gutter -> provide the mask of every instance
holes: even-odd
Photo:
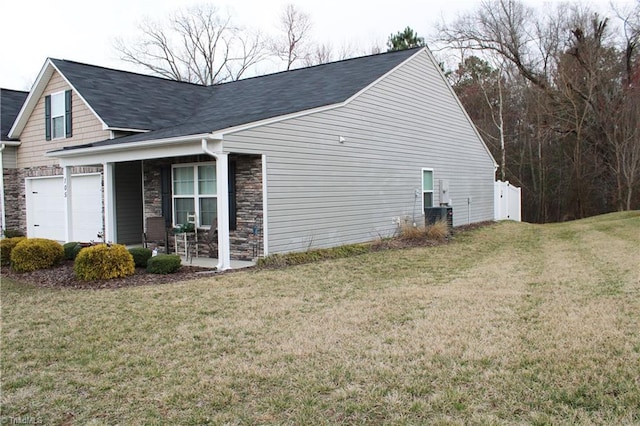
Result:
[[[208,148],[208,142],[206,137],[203,137],[201,140],[201,145],[203,152],[204,153],[212,157],[217,158],[217,154],[212,151]],[[221,141],[221,136],[219,140]]]
[[[127,148],[128,143],[122,143],[118,144],[113,144],[95,147],[93,146],[88,146],[81,148],[63,150],[49,151],[44,154],[45,157],[61,158],[82,156],[87,154],[104,153],[115,151],[121,151]],[[176,144],[176,143],[192,141],[210,136],[210,134],[205,134],[191,135],[165,139],[159,139],[137,142],[130,142],[132,148],[143,148],[151,146],[166,145]]]

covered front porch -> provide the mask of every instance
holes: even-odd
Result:
[[[185,224],[188,217],[202,235],[214,225],[217,229],[217,239],[214,250],[202,248],[197,257],[183,264],[200,264],[220,270],[246,266],[266,253],[264,241],[265,221],[263,202],[263,156],[259,154],[224,152],[222,141],[202,138],[169,142],[161,141],[143,146],[135,145],[125,148],[125,144],[121,145],[79,148],[55,153],[64,171],[65,195],[65,219],[67,241],[73,241],[73,213],[71,207],[73,188],[70,184],[71,168],[92,164],[101,164],[103,169],[103,234],[106,241],[130,245],[143,244],[143,235],[147,230],[148,218],[163,217],[168,234],[166,252],[171,253],[175,250],[173,232]]]

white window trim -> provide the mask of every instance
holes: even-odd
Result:
[[[52,92],[50,96],[51,102],[51,115],[50,119],[51,133],[51,140],[56,140],[65,139],[67,134],[66,123],[66,107],[67,109],[66,100],[66,95],[64,90],[53,93]],[[62,99],[62,104],[63,106],[62,111],[62,115],[58,115],[54,116],[53,112],[54,98],[58,96],[59,94]],[[62,117],[62,121],[63,125],[62,130],[62,136],[54,136],[54,130],[55,128],[53,119],[57,117]]]
[[[171,175],[171,180],[172,220],[173,227],[176,227],[182,224],[176,224],[175,199],[194,199],[194,207],[196,215],[196,227],[200,229],[209,229],[212,225],[203,225],[201,222],[201,218],[199,214],[200,210],[200,198],[213,198],[217,201],[218,196],[217,193],[217,181],[216,184],[216,194],[212,195],[208,194],[204,195],[199,194],[198,178],[196,170],[200,166],[212,166],[216,167],[216,161],[213,162],[178,163],[176,164],[172,164]],[[174,172],[175,168],[182,168],[185,167],[192,167],[194,174],[194,195],[176,195],[174,192]]]
[[[425,209],[424,200],[424,193],[431,193],[432,195],[432,205],[428,207],[433,207],[434,201],[434,184],[435,180],[434,175],[434,169],[432,168],[422,168],[420,173],[421,193],[421,197],[422,211],[423,213]],[[424,171],[429,171],[431,172],[432,182],[432,189],[430,190],[425,190],[424,187]]]

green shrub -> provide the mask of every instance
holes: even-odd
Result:
[[[147,272],[155,274],[168,274],[176,272],[180,268],[181,264],[181,259],[178,255],[164,254],[160,254],[150,258],[147,262]]]
[[[77,277],[82,280],[94,280],[109,279],[129,276],[134,274],[135,270],[135,264],[132,256],[124,245],[114,244],[112,245],[100,244],[94,246],[83,248],[78,254],[74,263],[74,271]]]
[[[10,258],[11,260],[11,268],[17,272],[27,272],[42,269],[50,268],[60,262],[64,257],[64,251],[62,245],[55,241],[47,239],[37,238],[27,238],[18,242],[11,252]]]
[[[2,266],[6,266],[10,265],[11,258],[10,258],[13,248],[21,241],[25,239],[25,237],[19,237],[15,237],[7,238],[0,240],[0,263]]]
[[[152,256],[153,253],[151,249],[139,247],[140,248],[134,248],[128,249],[132,256],[136,267],[146,267],[148,261]]]
[[[25,237],[25,236],[24,232],[18,229],[7,229],[5,230],[4,231],[4,236],[7,238],[21,237]]]
[[[81,245],[77,242],[68,242],[63,245],[64,255],[65,259],[70,260],[74,260],[81,249]]]

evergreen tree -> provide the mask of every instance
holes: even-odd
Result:
[[[407,26],[404,30],[395,34],[391,34],[387,42],[388,50],[386,51],[395,51],[404,50],[416,47],[420,47],[425,46],[425,42],[423,37],[419,37],[415,31]]]

